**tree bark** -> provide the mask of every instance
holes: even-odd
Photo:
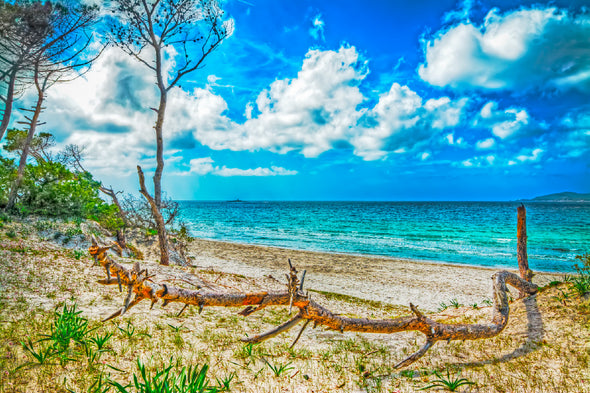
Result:
[[[528,262],[527,247],[526,217],[526,209],[524,205],[520,205],[517,209],[518,216],[517,221],[517,255],[519,270],[521,278],[529,282],[531,282],[533,275],[532,271],[529,268]]]
[[[44,90],[41,86],[39,81],[38,68],[36,67],[34,79],[35,85],[38,93],[36,106],[35,107],[32,118],[30,120],[27,136],[20,159],[16,178],[10,192],[5,210],[9,210],[13,208],[24,176],[24,172],[26,167],[26,163],[29,152],[30,145],[33,139],[41,112],[44,99]]]
[[[11,72],[9,76],[7,92],[5,100],[3,99],[5,106],[4,111],[2,115],[2,120],[0,124],[0,141],[1,141],[8,127],[10,120],[11,116],[14,97],[14,91],[18,70],[15,66]]]
[[[97,282],[106,285],[125,285],[128,291],[123,307],[104,320],[109,320],[123,314],[144,299],[151,299],[152,305],[163,299],[163,306],[175,302],[190,305],[198,306],[199,311],[204,307],[247,307],[238,314],[247,316],[268,306],[292,306],[300,309],[295,317],[268,332],[242,340],[248,342],[260,342],[288,330],[304,320],[313,322],[333,330],[372,333],[393,333],[405,331],[418,331],[426,335],[426,342],[420,350],[399,363],[396,367],[404,367],[414,362],[425,354],[438,340],[473,340],[493,337],[501,333],[508,323],[509,306],[506,283],[529,295],[535,294],[538,289],[536,285],[522,279],[515,274],[505,271],[496,272],[493,276],[494,300],[492,322],[482,324],[444,324],[428,318],[410,303],[413,316],[379,320],[373,319],[344,317],[334,313],[310,299],[296,283],[301,283],[296,279],[297,271],[291,266],[291,277],[287,275],[289,281],[286,291],[268,291],[248,293],[222,293],[207,291],[202,288],[191,290],[152,281],[152,276],[136,262],[132,269],[128,269],[112,260],[107,254],[109,247],[100,247],[94,237],[89,251],[106,271],[108,277]],[[132,292],[136,296],[131,300]]]
[[[160,264],[165,265],[169,265],[170,258],[169,253],[167,236],[164,219],[159,208],[156,203],[154,198],[150,195],[145,185],[145,178],[142,170],[140,166],[137,166],[138,175],[140,183],[140,192],[147,200],[151,208],[152,214],[156,223],[156,228],[158,232],[158,236],[160,252]]]
[[[155,126],[156,140],[156,154],[157,166],[153,177],[154,187],[154,198],[158,209],[161,209],[162,190],[161,185],[161,181],[164,167],[163,150],[164,152],[163,139],[163,128],[167,102],[167,92],[162,80],[161,69],[160,63],[158,63],[158,85],[160,93],[160,100],[157,113],[157,118]],[[158,52],[158,59],[159,57],[159,50]]]

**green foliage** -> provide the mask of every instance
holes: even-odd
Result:
[[[0,205],[4,206],[7,203],[10,190],[10,185],[14,182],[17,173],[17,169],[14,160],[2,157],[0,157]]]
[[[285,364],[277,363],[279,364],[272,364],[267,360],[263,357],[262,359],[267,365],[271,370],[276,377],[280,376],[284,373],[290,370],[294,369],[294,367],[290,367],[291,363],[292,362],[289,362]]]
[[[90,333],[96,329],[89,328],[88,320],[80,315],[81,311],[76,311],[76,304],[72,304],[71,306],[65,305],[61,311],[55,311],[50,333],[48,334],[40,334],[42,338],[34,342],[30,339],[21,343],[25,351],[32,359],[32,361],[26,362],[17,368],[28,366],[38,366],[50,364],[50,360],[57,358],[62,366],[71,361],[76,361],[78,355],[84,355],[87,357],[89,364],[97,363],[103,353],[113,351],[110,349],[106,348],[106,342],[113,336],[110,332],[102,336],[97,334],[93,337],[89,337]]]
[[[454,377],[450,377],[450,371],[447,369],[446,377],[442,376],[438,371],[433,372],[438,378],[429,385],[417,390],[423,390],[430,389],[436,387],[441,387],[446,390],[453,392],[457,390],[460,387],[466,385],[475,385],[475,383],[468,380],[464,378],[459,378],[458,374]]]
[[[125,386],[115,381],[110,381],[111,385],[120,393],[129,393],[133,392],[140,393],[215,393],[221,390],[210,385],[206,375],[209,367],[206,363],[200,368],[196,366],[183,367],[176,375],[173,371],[174,366],[171,363],[168,367],[149,373],[138,358],[137,363],[139,374],[134,373],[133,378],[133,382]]]
[[[36,350],[34,345],[39,342],[33,343],[29,338],[27,342],[21,342],[21,343],[27,354],[33,358],[33,361],[25,363],[18,367],[16,369],[23,367],[49,364],[49,360],[53,358],[58,354],[52,346],[46,346]]]
[[[41,335],[46,337],[38,341],[49,341],[56,354],[58,354],[62,364],[74,359],[70,358],[69,350],[71,341],[82,346],[86,346],[86,336],[94,329],[90,329],[88,325],[88,319],[80,316],[81,311],[76,311],[76,303],[70,306],[64,305],[62,312],[55,311],[54,320],[51,326],[51,333],[47,335]]]
[[[41,150],[35,157],[44,157],[26,165],[23,181],[17,195],[15,211],[23,216],[32,214],[47,217],[71,218],[75,220],[90,219],[97,221],[108,230],[115,231],[124,227],[124,223],[119,215],[119,211],[116,205],[109,204],[100,198],[100,183],[93,179],[91,174],[87,172],[74,172],[70,170],[62,163],[49,160],[49,156],[43,152],[42,147],[47,145],[47,141],[52,138],[51,134],[41,133],[35,142]],[[13,159],[0,157],[0,206],[6,206],[10,189],[16,177],[17,165]],[[24,131],[12,130],[7,137],[5,150],[9,152],[18,152],[20,144]]]
[[[572,288],[579,296],[583,296],[590,291],[590,253],[585,254],[576,256],[576,259],[580,261],[582,265],[575,264],[574,266],[576,270],[577,275],[571,277]]]
[[[54,145],[54,136],[50,133],[42,132],[32,138],[29,147],[29,154],[37,159],[38,162],[43,161],[47,161],[50,157],[46,149]],[[16,153],[19,157],[21,155],[26,141],[28,132],[23,130],[13,129],[9,129],[6,134],[4,149],[8,152]]]

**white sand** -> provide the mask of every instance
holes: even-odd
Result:
[[[194,264],[200,268],[205,268],[257,278],[270,275],[284,283],[288,267],[288,257],[300,272],[306,269],[305,288],[346,294],[366,299],[382,301],[393,304],[407,305],[411,302],[425,310],[436,310],[442,301],[447,304],[454,299],[465,305],[480,304],[486,299],[491,299],[492,289],[491,275],[500,269],[496,269],[410,260],[291,250],[273,247],[254,246],[197,239],[191,243],[189,254],[194,258]],[[542,285],[560,276],[556,274],[539,273],[533,278],[535,283]]]

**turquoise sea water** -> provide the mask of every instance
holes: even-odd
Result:
[[[207,239],[317,251],[385,256],[484,266],[516,268],[516,227],[518,203],[514,202],[221,202],[181,201],[181,217],[193,236]],[[576,255],[590,251],[590,203],[528,203],[527,208],[528,253],[531,269],[539,271],[572,272]]]

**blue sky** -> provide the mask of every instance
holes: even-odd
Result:
[[[238,198],[256,200],[509,200],[562,191],[590,192],[590,11],[582,1],[523,2],[503,1],[331,1],[228,0],[223,6],[235,26],[233,34],[208,60],[205,68],[191,75],[171,93],[165,127],[166,159],[163,188],[174,199],[224,200]],[[138,189],[135,166],[140,163],[147,171],[155,165],[154,114],[149,108],[157,104],[152,76],[139,64],[115,48],[109,48],[85,77],[53,88],[48,95],[45,131],[54,132],[60,145],[75,143],[87,147],[86,166],[105,184],[131,193]]]

